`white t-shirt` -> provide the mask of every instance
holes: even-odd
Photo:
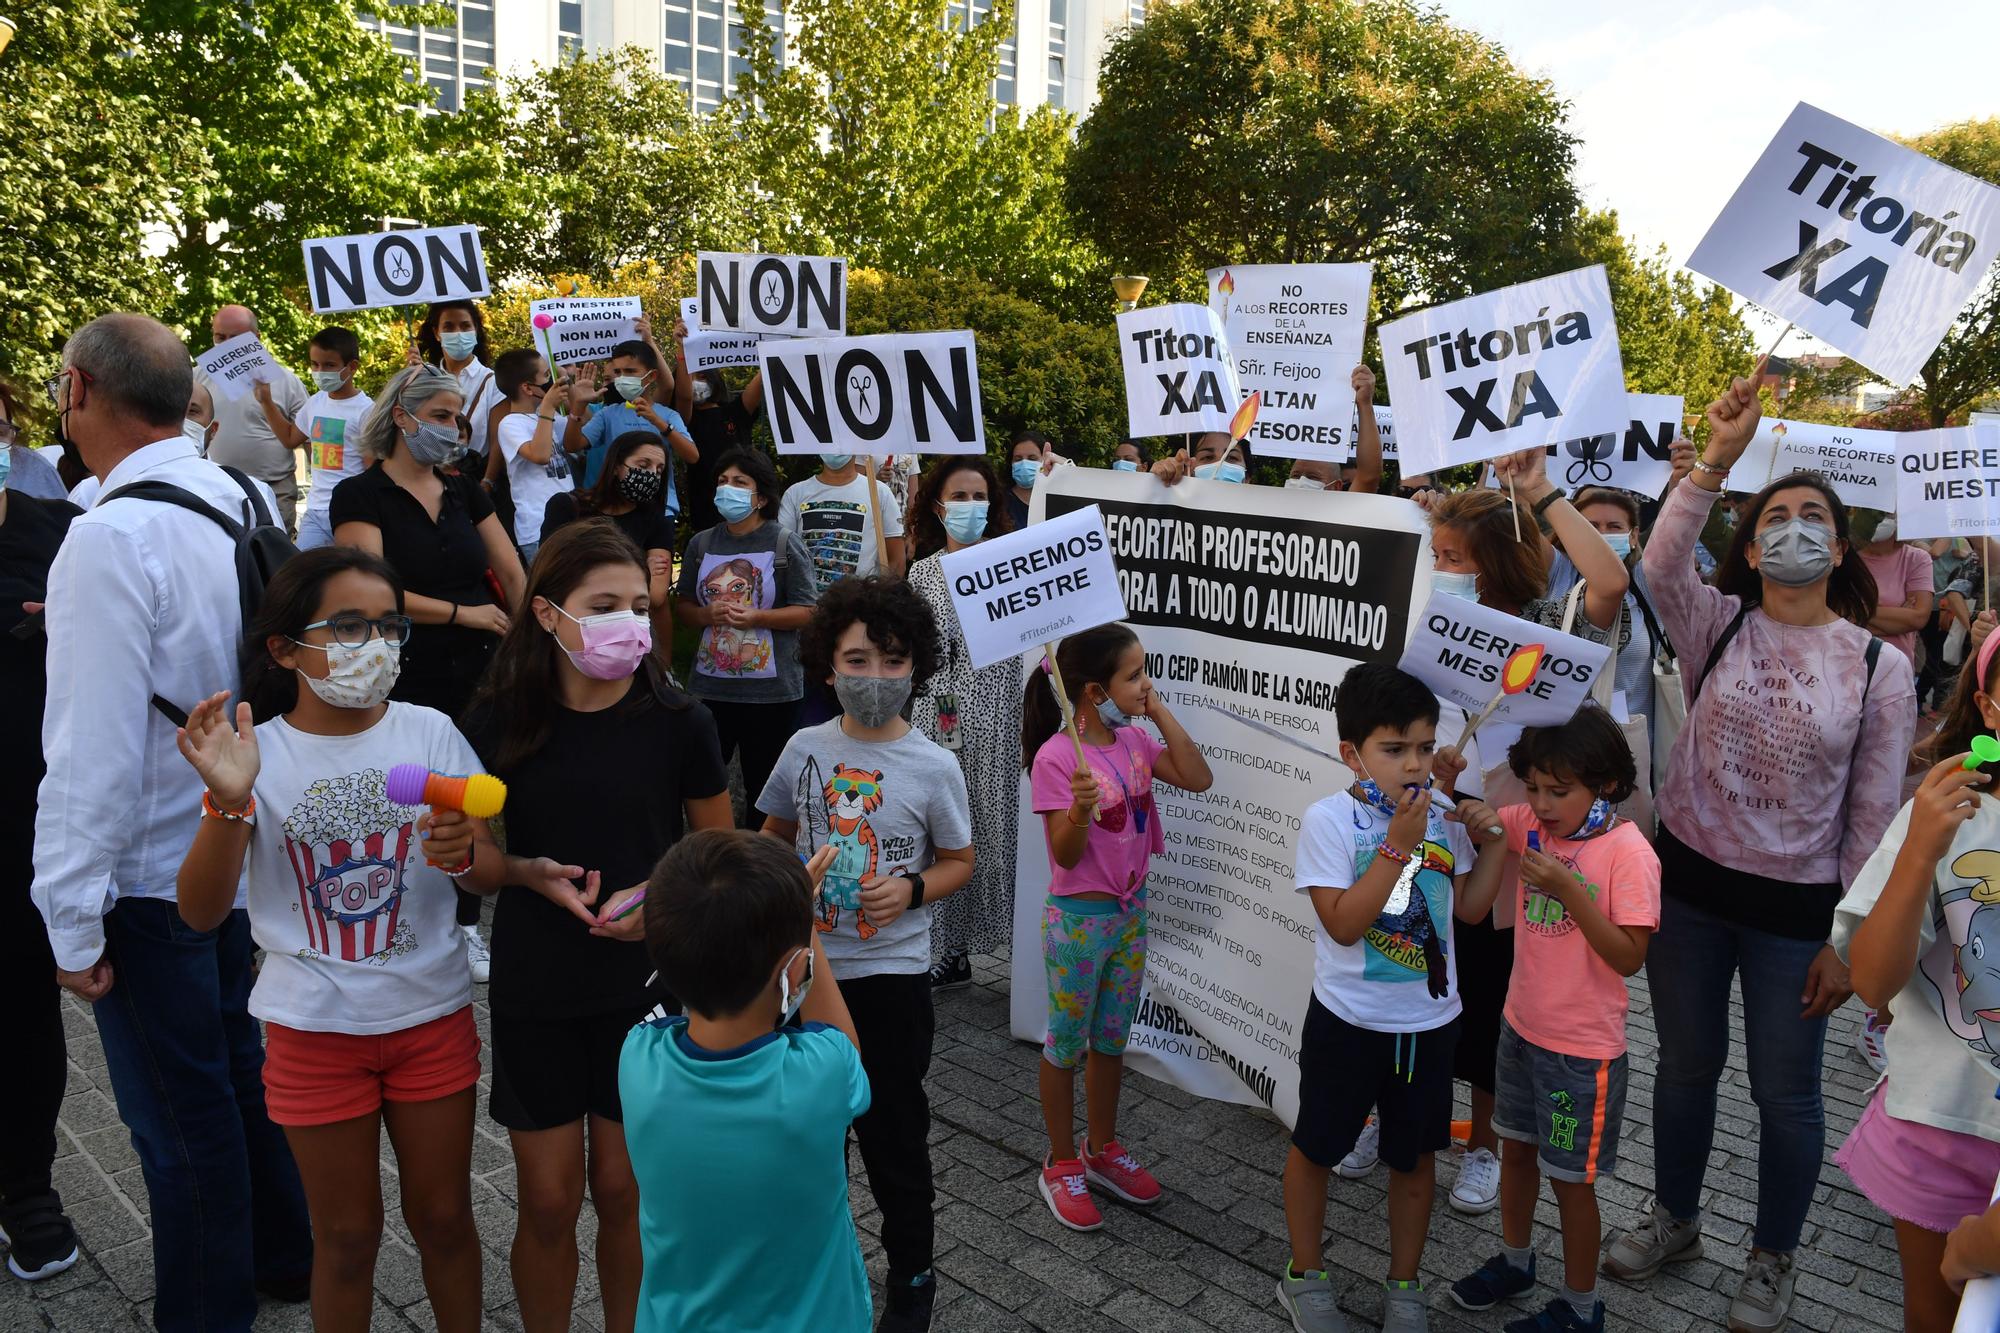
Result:
[[[859,473],[848,483],[837,486],[826,484],[816,476],[792,485],[785,493],[778,513],[783,530],[799,535],[813,562],[819,590],[823,592],[842,577],[873,574],[878,567],[873,518],[868,509],[868,479]],[[902,510],[892,491],[878,479],[874,492],[880,511],[885,539],[903,536]]]
[[[1377,919],[1354,945],[1340,945],[1321,930],[1316,932],[1314,993],[1322,1005],[1349,1023],[1375,1032],[1412,1033],[1444,1026],[1462,1011],[1457,985],[1453,913],[1454,879],[1470,872],[1475,852],[1461,825],[1444,821],[1441,795],[1431,804],[1421,856],[1421,868],[1409,888],[1393,891]],[[1344,790],[1312,804],[1304,816],[1295,866],[1296,890],[1303,894],[1314,888],[1351,889],[1372,864],[1390,819]],[[1434,996],[1433,970],[1441,964],[1445,973],[1441,994]]]
[[[425,861],[416,825],[425,810],[391,803],[385,795],[386,770],[399,763],[419,763],[440,774],[480,772],[476,754],[445,715],[424,707],[391,701],[383,718],[364,733],[342,737],[308,735],[278,717],[255,728],[263,763],[253,791],[259,808],[245,866],[253,938],[267,952],[249,1003],[255,1017],[302,1030],[370,1036],[401,1031],[455,1012],[471,1003],[470,977],[451,879]]]
[[[460,385],[463,399],[461,410],[471,424],[470,449],[483,455],[488,448],[487,427],[492,408],[503,401],[492,370],[475,359],[468,362],[456,375]]]
[[[526,547],[539,542],[548,501],[555,495],[574,487],[568,456],[560,445],[566,422],[559,416],[550,429],[551,453],[548,463],[536,463],[520,451],[533,437],[540,423],[535,413],[512,413],[500,419],[495,431],[505,461],[515,509],[514,521],[516,542]]]
[[[333,489],[342,479],[362,473],[367,466],[358,443],[361,424],[373,406],[373,401],[364,391],[340,400],[323,391],[314,393],[293,419],[293,424],[307,439],[306,448],[312,471],[305,513],[329,514]]]

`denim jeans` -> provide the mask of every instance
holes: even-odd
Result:
[[[1797,1248],[1821,1169],[1826,1134],[1820,1077],[1827,1020],[1799,1018],[1809,968],[1823,943],[1790,938],[1731,923],[1668,895],[1662,895],[1662,924],[1650,943],[1646,967],[1659,1043],[1653,1114],[1658,1202],[1678,1220],[1696,1217],[1715,1130],[1718,1083],[1728,1055],[1731,977],[1740,974],[1743,995],[1744,1035],[1752,1097],[1760,1116],[1757,1165],[1758,1197],[1754,1245],[1784,1253]]]
[[[252,981],[252,942],[247,913],[237,909],[213,933],[191,930],[169,900],[120,899],[104,920],[113,987],[94,1007],[117,1104],[139,1157],[150,1203],[156,1290],[154,1321],[161,1333],[249,1329],[256,1310],[255,1281],[303,1279],[311,1270],[312,1242],[301,1182],[283,1134],[267,1117],[262,1079],[263,1051],[260,1028],[247,1009]]]

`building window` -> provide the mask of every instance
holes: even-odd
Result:
[[[1143,22],[1146,16],[1147,6],[1147,0],[1130,0],[1128,7],[1128,19],[1130,24],[1135,26]]]
[[[681,81],[689,91],[690,105],[697,113],[714,112],[734,90],[735,79],[749,68],[743,50],[746,32],[735,0],[664,0],[663,70]],[[783,58],[784,7],[782,0],[747,0],[763,4],[765,20],[777,42],[779,57]]]
[[[1017,36],[1011,33],[1000,45],[998,51],[998,66],[993,91],[994,101],[1012,106],[1016,100],[1016,70]],[[949,0],[946,23],[955,30],[963,32],[991,20],[994,0]]]
[[[581,53],[584,45],[583,35],[584,7],[582,0],[560,0],[558,8],[558,48],[560,56],[567,57]]]
[[[387,35],[393,50],[412,61],[412,78],[420,78],[434,89],[437,110],[454,111],[462,108],[467,92],[493,85],[495,17],[492,0],[455,0],[455,22],[450,25],[413,25],[398,23],[393,16],[363,16],[362,25]],[[406,7],[420,0],[394,0],[394,8]]]
[[[1048,68],[1047,105],[1061,109],[1065,104],[1065,76],[1068,0],[1049,0]]]

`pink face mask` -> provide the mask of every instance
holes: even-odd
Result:
[[[587,677],[600,680],[615,680],[629,677],[652,647],[652,633],[648,619],[638,612],[613,612],[578,618],[558,606],[556,610],[580,626],[582,649],[573,652],[557,640],[577,670]]]

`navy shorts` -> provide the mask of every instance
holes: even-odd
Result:
[[[1352,1025],[1330,1011],[1314,996],[1310,1001],[1300,1040],[1301,1106],[1291,1143],[1310,1161],[1329,1169],[1352,1149],[1372,1110],[1378,1114],[1381,1158],[1393,1171],[1414,1172],[1423,1156],[1449,1147],[1453,1098],[1453,1055],[1458,1036],[1459,1018],[1435,1029],[1409,1034],[1379,1032]]]

